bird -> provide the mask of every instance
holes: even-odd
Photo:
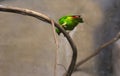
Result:
[[[65,31],[69,31],[69,32],[73,30],[79,23],[83,23],[84,22],[82,17],[80,16],[82,15],[68,15],[61,17],[58,21],[60,25]],[[56,31],[58,35],[60,35],[61,31],[57,28],[56,27]]]

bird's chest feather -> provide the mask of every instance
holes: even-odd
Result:
[[[72,18],[68,17],[68,18],[61,19],[60,22],[61,26],[65,29],[68,30],[73,30],[74,28],[78,23],[79,22],[75,22],[77,21]]]

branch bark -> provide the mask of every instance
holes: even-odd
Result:
[[[53,20],[51,19],[47,16],[38,12],[36,12],[32,10],[20,8],[7,6],[0,5],[0,11],[4,12],[8,12],[20,14],[34,17],[38,19],[48,23],[51,24],[53,23],[51,21]],[[74,70],[75,64],[76,64],[77,54],[77,50],[76,46],[71,38],[66,32],[62,27],[61,29],[61,26],[55,22],[54,21],[55,26],[62,32],[69,42],[72,48],[73,52],[73,53],[72,57],[71,62],[67,71],[66,76],[71,76],[71,75]]]

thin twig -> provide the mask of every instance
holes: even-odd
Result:
[[[56,64],[62,66],[66,72],[67,72],[67,71],[66,67],[62,64]]]
[[[45,15],[38,12],[33,11],[31,10],[14,7],[12,7],[1,5],[0,6],[0,11],[6,12],[10,12],[19,14],[31,16],[43,21],[48,23],[51,24],[51,19]],[[62,32],[69,42],[71,46],[73,53],[72,57],[71,62],[67,71],[66,76],[71,76],[71,75],[74,70],[75,64],[76,64],[77,54],[77,50],[76,46],[71,38],[66,32],[63,28],[60,28],[62,27],[58,24],[54,22],[55,26]]]
[[[57,66],[58,62],[57,64],[58,54],[58,42],[56,34],[55,29],[54,21],[52,19],[51,21],[52,27],[54,38],[56,46],[55,57],[54,72],[54,76],[57,76]]]
[[[117,37],[115,37],[109,41],[105,43],[95,50],[95,52],[81,61],[80,61],[76,64],[74,72],[78,70],[76,69],[80,68],[78,67],[85,63],[89,60],[97,55],[104,50],[101,49],[103,49],[110,45],[114,43],[118,40],[120,39],[120,32],[115,36]]]

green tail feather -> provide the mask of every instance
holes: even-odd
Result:
[[[58,28],[57,29],[56,27],[56,31],[59,36],[61,32]]]

